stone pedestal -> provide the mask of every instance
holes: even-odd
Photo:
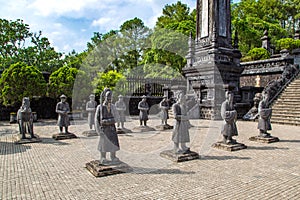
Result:
[[[58,133],[60,134],[56,134],[52,135],[52,138],[56,140],[60,140],[69,139],[77,138],[77,136],[75,134],[71,133]]]
[[[277,142],[280,140],[278,139],[280,138],[271,136],[267,137],[254,136],[252,136],[254,137],[250,137],[249,140],[252,141],[258,142],[261,143],[270,143]]]
[[[218,143],[214,143],[212,146],[212,147],[223,150],[230,151],[235,151],[245,149],[247,148],[247,146],[241,143],[231,144],[226,144],[222,142],[216,142]]]
[[[131,167],[125,163],[121,162],[117,164],[106,165],[100,164],[100,161],[98,160],[94,160],[86,164],[86,168],[96,177],[100,177],[117,174],[124,173],[132,172],[133,171]]]
[[[144,132],[155,131],[155,129],[151,127],[147,126],[136,126],[138,127],[134,127],[133,130],[137,132]]]
[[[98,136],[98,133],[94,130],[87,130],[89,131],[84,131],[82,134],[87,137]]]
[[[164,125],[159,125],[155,127],[156,129],[161,131],[166,130],[173,129],[173,126],[172,126],[168,124]]]
[[[29,134],[28,136],[27,134],[25,139],[22,139],[22,135],[20,134],[19,134],[15,136],[14,139],[14,143],[16,144],[20,144],[33,143],[42,142],[42,140],[40,139],[38,135],[33,135],[36,137],[34,138],[30,138]]]
[[[184,153],[182,153],[178,154],[173,152],[175,151],[171,150],[166,150],[162,152],[161,151],[160,156],[170,160],[174,162],[181,162],[197,159],[199,159],[199,154],[195,152],[191,151]]]
[[[132,131],[128,129],[124,128],[117,128],[116,132],[118,133],[116,134],[121,134],[132,133]]]

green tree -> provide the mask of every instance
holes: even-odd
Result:
[[[187,5],[182,3],[179,0],[177,3],[169,5],[167,4],[163,9],[163,15],[159,17],[158,18],[156,24],[156,28],[163,29],[167,29],[179,31],[184,34],[189,35],[191,31],[194,37],[195,36],[196,28],[196,10],[193,10],[190,14],[190,9]]]
[[[126,69],[130,69],[138,67],[140,63],[143,52],[150,47],[150,43],[149,38],[151,32],[149,28],[145,26],[142,20],[138,18],[134,18],[123,23],[120,27],[120,34],[121,46],[122,50],[120,58],[118,59],[119,63],[118,64],[118,68],[116,68],[116,70],[122,72],[126,71]]]
[[[292,37],[297,29],[299,29],[300,25],[300,0],[241,0],[240,2],[232,5],[232,26],[233,30],[237,30],[239,35],[239,43],[240,49],[245,56],[249,50],[255,47],[261,47],[261,41],[260,39],[263,35],[263,31],[267,29],[269,30],[269,35],[271,38],[271,43],[275,45],[277,40],[287,37]],[[276,49],[277,53],[281,49]]]
[[[26,40],[31,38],[32,34],[29,30],[29,25],[23,23],[23,20],[18,19],[15,21],[11,21],[4,19],[0,19],[0,47],[1,45],[0,52],[0,69],[4,69],[9,67],[12,63],[15,63],[21,61],[21,59],[19,56],[19,49],[23,48],[25,46]]]
[[[106,73],[102,72],[98,73],[97,76],[92,83],[95,89],[95,91],[94,89],[95,94],[100,95],[104,88],[110,88],[113,92],[114,90],[114,97],[116,97],[120,94],[123,94],[124,96],[125,92],[124,87],[126,83],[126,78],[120,73],[115,70],[111,70]]]
[[[4,105],[12,105],[18,102],[21,102],[22,98],[26,96],[30,98],[37,96],[45,96],[47,84],[41,72],[35,67],[26,65],[27,64],[19,62],[15,64],[12,64],[9,68],[5,69],[0,79],[0,89],[1,93],[0,97]]]
[[[38,33],[34,33],[30,32],[29,26],[19,19],[15,21],[9,21],[4,19],[0,19],[0,69],[4,69],[10,66],[11,64],[19,62],[23,62],[31,66],[35,66],[41,71],[45,71],[52,72],[58,68],[63,66],[63,62],[61,58],[62,54],[55,51],[55,49],[51,46],[49,41],[47,37],[42,37],[41,31]]]
[[[51,74],[49,80],[49,84],[48,95],[51,97],[56,98],[58,97],[62,94],[64,94],[68,97],[72,97],[73,88],[76,77],[79,72],[83,74],[81,75],[84,76],[85,72],[82,71],[68,66],[65,66],[60,68]],[[81,91],[76,91],[79,92]]]

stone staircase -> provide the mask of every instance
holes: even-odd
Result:
[[[275,102],[272,107],[273,111],[271,121],[273,123],[277,123],[291,125],[295,125],[300,126],[300,74],[298,74],[298,75],[285,89],[279,98]]]

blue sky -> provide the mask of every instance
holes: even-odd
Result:
[[[110,30],[117,29],[126,21],[134,18],[135,17],[142,19],[146,26],[152,28],[155,24],[157,17],[161,16],[163,7],[167,4],[177,3],[177,0],[8,0],[0,0],[0,18],[15,20],[19,18],[24,20],[25,23],[29,24],[31,31],[35,32],[42,31],[43,36],[47,37],[50,41],[52,46],[58,51],[67,53],[73,50],[80,52],[86,49],[86,44],[93,35],[93,32],[105,33]],[[188,5],[191,9],[195,9],[196,0],[181,0],[181,2]]]

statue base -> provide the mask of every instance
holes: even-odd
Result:
[[[235,151],[245,149],[247,148],[247,146],[241,143],[231,144],[226,144],[222,142],[216,142],[218,143],[214,143],[212,146],[212,147],[223,150],[230,151]]]
[[[155,129],[151,127],[147,126],[137,126],[139,127],[135,127],[132,129],[138,132],[144,132],[155,131]]]
[[[155,127],[156,129],[161,131],[166,130],[173,129],[173,126],[172,126],[168,124],[164,125],[159,125]]]
[[[252,141],[263,143],[269,143],[278,142],[279,140],[279,138],[277,137],[269,136],[269,137],[253,136],[254,137],[250,137],[249,140]]]
[[[22,144],[33,143],[42,142],[42,141],[39,137],[38,135],[33,135],[36,137],[34,138],[30,138],[30,136],[23,139],[22,140],[22,136],[21,134],[17,134],[19,135],[15,136],[15,140],[14,143],[17,144]]]
[[[117,164],[111,164],[105,165],[101,164],[99,160],[94,160],[86,164],[86,168],[96,177],[102,177],[116,174],[132,172],[133,170],[130,166],[125,163],[121,162]]]
[[[195,152],[191,151],[189,151],[185,153],[178,153],[178,154],[173,151],[175,150],[166,150],[162,152],[161,151],[160,156],[170,160],[174,162],[181,162],[188,161],[192,160],[199,159],[199,154]]]
[[[98,136],[99,136],[97,132],[94,130],[90,130],[88,131],[84,131],[82,134],[87,137]]]
[[[117,134],[121,134],[132,133],[132,131],[128,129],[124,128],[117,128],[117,132],[116,130]]]
[[[69,139],[77,138],[77,136],[75,134],[71,133],[58,133],[60,134],[56,134],[52,135],[52,138],[56,140],[60,140]]]

